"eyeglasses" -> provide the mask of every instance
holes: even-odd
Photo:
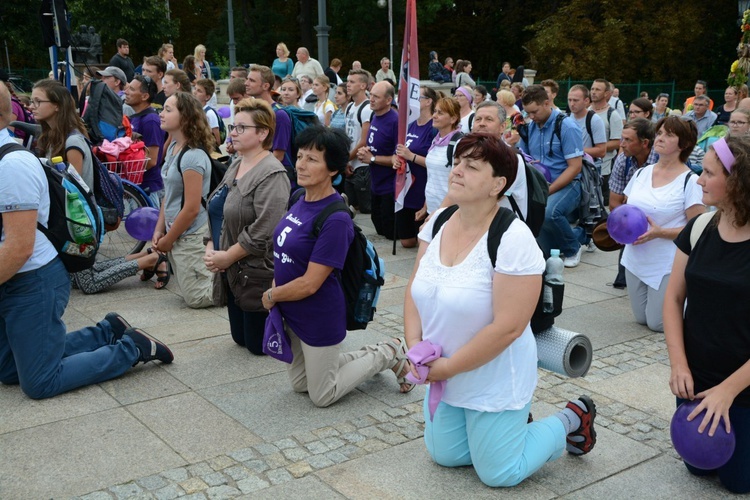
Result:
[[[246,130],[247,129],[252,128],[259,129],[263,129],[264,127],[249,125],[237,124],[239,125],[228,125],[227,127],[230,134],[236,131],[237,135],[239,135],[243,134]]]
[[[41,103],[49,103],[53,101],[47,100],[35,99],[31,99],[30,104],[30,105],[35,107],[39,107]]]
[[[748,124],[750,122],[744,121],[729,121],[729,125],[732,126],[744,126]]]

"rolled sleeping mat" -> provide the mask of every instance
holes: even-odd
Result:
[[[544,369],[573,378],[582,377],[587,373],[591,365],[593,349],[589,338],[582,334],[553,326],[535,335],[538,354],[538,366]]]

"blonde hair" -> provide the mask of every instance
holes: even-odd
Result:
[[[262,147],[267,150],[272,149],[275,129],[275,112],[267,102],[261,99],[257,99],[250,97],[240,100],[235,107],[235,116],[242,112],[249,113],[256,127],[268,131],[267,136],[263,139]]]
[[[194,52],[194,56],[197,60],[204,61],[205,57],[200,57],[200,53],[202,50],[205,54],[206,48],[203,44],[199,44],[195,47]]]
[[[503,105],[508,107],[512,107],[515,103],[516,99],[513,93],[508,90],[500,90],[497,94],[497,102]]]
[[[284,55],[284,57],[288,57],[290,53],[290,52],[287,46],[284,42],[281,42],[277,44],[277,48],[281,48]]]

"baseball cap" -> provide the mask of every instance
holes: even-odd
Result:
[[[96,72],[97,75],[102,77],[107,76],[111,76],[116,78],[124,84],[129,83],[125,74],[121,69],[115,66],[107,66],[104,70],[100,70]]]

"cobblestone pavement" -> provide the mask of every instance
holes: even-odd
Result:
[[[262,443],[194,464],[165,471],[79,497],[84,500],[141,498],[172,499],[212,499],[240,497],[276,485],[297,479],[325,468],[390,448],[423,437],[424,421],[421,403],[411,403],[403,406],[377,412],[332,426],[295,434],[279,440]],[[598,410],[597,424],[676,458],[669,435],[669,422],[592,391]],[[655,363],[669,366],[662,334],[655,334],[644,338],[603,348],[595,352],[595,358],[585,380],[590,383],[604,380]],[[533,403],[543,402],[558,407],[581,394],[580,381],[540,369],[538,386]],[[375,321],[396,336],[402,331],[402,320],[398,315],[386,313],[379,316]]]

